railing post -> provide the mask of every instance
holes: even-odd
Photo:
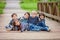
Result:
[[[52,14],[52,10],[51,5],[53,5],[49,3],[47,4],[49,11],[48,9],[49,12],[48,13]]]
[[[45,3],[43,3],[44,13],[45,11],[45,10],[46,6],[45,8]]]
[[[57,14],[56,3],[53,3],[53,15],[57,16]]]
[[[59,8],[58,7],[59,3],[56,3],[56,9],[58,18],[60,16],[59,12]]]

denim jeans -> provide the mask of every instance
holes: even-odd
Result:
[[[41,30],[44,31],[48,31],[49,29],[49,27],[47,26],[45,27],[41,27]]]
[[[12,25],[8,24],[8,25],[4,27],[9,30],[10,30],[14,27]]]
[[[29,27],[30,31],[39,31],[43,30],[44,31],[48,31],[49,27],[47,26],[43,27],[32,24],[29,24]]]
[[[28,23],[26,23],[22,22],[21,25],[21,32],[22,32],[28,29]]]
[[[11,25],[8,25],[4,27],[7,28],[5,29],[16,31],[18,30],[18,27],[16,25],[15,27]]]
[[[29,24],[29,27],[30,31],[40,31],[41,29],[41,27],[33,24]]]

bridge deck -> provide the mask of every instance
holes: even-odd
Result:
[[[46,24],[51,28],[51,32],[46,32],[42,31],[38,32],[34,32],[28,31],[30,32],[26,31],[21,33],[20,31],[13,31],[9,32],[5,31],[5,30],[4,26],[7,25],[7,24],[11,18],[10,19],[10,14],[3,14],[5,15],[1,15],[0,20],[0,27],[1,25],[0,30],[0,39],[60,39],[60,23],[57,22],[48,18],[46,18]]]
[[[19,30],[17,33],[16,31],[6,32],[5,27],[4,26],[6,26],[9,22],[11,20],[11,17],[10,16],[12,13],[17,13],[18,14],[18,17],[22,16],[26,11],[19,8],[19,2],[17,0],[14,2],[14,0],[13,1],[11,0],[10,2],[8,0],[5,1],[7,2],[6,8],[4,9],[4,14],[0,15],[0,39],[4,39],[5,40],[5,39],[8,40],[8,39],[21,39],[22,40],[22,39],[27,39],[28,40],[28,39],[60,39],[60,23],[50,19],[52,19],[46,18],[46,23],[51,28],[51,32],[44,32],[44,31],[40,31],[40,32],[31,32],[31,31],[28,32],[28,31],[26,31],[21,33]],[[9,9],[9,8],[14,8],[14,9]],[[12,2],[11,1],[12,1]],[[16,2],[16,3],[15,3]],[[8,8],[8,9],[7,8]],[[15,9],[16,8],[16,9]],[[18,8],[18,9],[17,9]]]

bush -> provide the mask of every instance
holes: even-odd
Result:
[[[3,9],[0,9],[0,14],[4,13],[3,12]]]
[[[3,3],[1,0],[0,5],[0,14],[4,13],[3,12],[4,7],[5,9],[5,4],[6,4],[3,0]]]
[[[32,11],[33,10],[37,10],[37,1],[39,0],[22,0],[22,3],[20,4],[22,9]]]
[[[22,2],[27,3],[33,3],[31,2],[35,3],[39,0],[22,0]]]
[[[33,10],[37,10],[37,3],[21,3],[21,8],[27,10],[32,11]]]

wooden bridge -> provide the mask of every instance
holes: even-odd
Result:
[[[45,13],[46,16],[54,19],[58,21],[60,21],[60,12],[59,5],[60,7],[60,2],[38,2],[38,6],[37,4],[38,8],[38,10]]]
[[[46,16],[48,16],[46,17],[46,23],[51,28],[51,32],[44,32],[44,31],[40,31],[40,32],[26,31],[21,33],[20,31],[10,31],[10,32],[5,31],[5,25],[7,25],[7,23],[9,23],[10,20],[11,18],[10,16],[12,13],[14,13],[14,12],[18,14],[18,16],[23,16],[24,13],[27,11],[23,10],[19,8],[17,0],[13,3],[13,2],[8,2],[8,0],[7,0],[7,5],[6,5],[6,8],[4,9],[4,14],[0,15],[0,40],[60,40],[60,22],[57,22],[57,21],[52,20],[50,18],[53,18],[53,19],[60,21],[60,10],[59,9],[58,6],[60,3],[59,2],[49,2],[47,3],[47,2],[38,2],[38,10],[39,10],[39,12],[44,12]],[[7,7],[10,7],[10,8],[15,8],[15,7],[20,9],[17,9],[15,10],[15,9],[6,9]],[[49,17],[48,19],[47,17]],[[20,14],[20,13],[22,13]],[[12,1],[12,0],[11,0]],[[14,0],[13,0],[14,1]],[[16,2],[16,3],[15,2]]]

